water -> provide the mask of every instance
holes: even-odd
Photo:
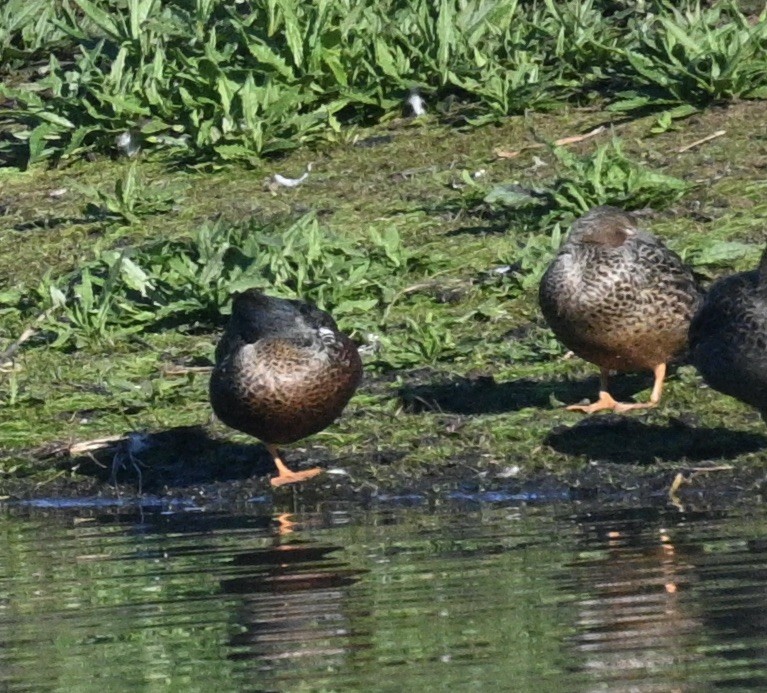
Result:
[[[654,691],[767,690],[767,511],[759,505],[714,511],[681,511],[671,507],[608,507],[561,501],[530,505],[520,500],[469,503],[465,497],[430,502],[402,498],[368,510],[338,502],[281,514],[256,501],[233,512],[200,511],[191,504],[168,506],[158,500],[139,508],[126,504],[44,502],[5,507],[0,516],[0,690],[17,691],[490,691]]]

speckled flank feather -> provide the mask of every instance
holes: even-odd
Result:
[[[273,298],[251,290],[235,297],[232,317],[216,350],[216,365],[210,381],[210,400],[216,415],[228,426],[254,436],[268,444],[281,444],[293,442],[324,429],[338,417],[358,386],[362,375],[362,366],[356,347],[347,336],[338,331],[336,324],[328,314],[304,302]]]
[[[767,421],[767,247],[762,256],[759,269],[741,273],[719,280],[710,289],[703,305],[693,320],[690,330],[690,343],[694,363],[706,382],[714,389],[734,397],[758,409]]]
[[[544,275],[540,286],[539,299],[544,316],[558,338],[577,355],[606,369],[622,371],[649,370],[680,354],[686,349],[689,323],[701,301],[701,293],[691,273],[678,256],[655,237],[639,228],[631,215],[611,207],[597,207],[574,222],[566,241]]]

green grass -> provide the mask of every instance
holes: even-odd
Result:
[[[534,39],[552,47],[523,56],[498,48],[533,28],[528,24],[490,28],[466,15],[449,15],[463,33],[452,55],[433,33],[451,30],[424,5],[389,7],[414,16],[386,29],[403,35],[377,48],[379,60],[352,58],[356,43],[338,45],[339,59],[359,61],[366,98],[344,104],[335,121],[301,134],[276,117],[260,146],[242,132],[230,136],[247,154],[225,155],[198,133],[225,116],[221,92],[197,106],[159,99],[147,120],[111,107],[84,114],[81,104],[104,97],[107,81],[95,59],[81,101],[50,88],[24,100],[58,73],[35,74],[47,46],[75,74],[112,40],[124,47],[134,80],[143,74],[144,31],[168,31],[167,53],[191,10],[164,3],[134,37],[128,10],[155,5],[125,2],[125,14],[100,18],[95,4],[64,2],[56,25],[41,12],[0,45],[12,59],[8,84],[22,105],[0,114],[0,145],[9,161],[25,165],[41,157],[67,165],[0,168],[0,350],[12,344],[29,325],[37,330],[0,369],[0,462],[6,481],[25,476],[45,481],[58,465],[32,452],[60,440],[86,440],[133,430],[161,431],[210,421],[206,373],[178,368],[209,365],[235,289],[254,285],[284,296],[303,296],[330,310],[366,352],[366,382],[337,424],[305,443],[373,484],[446,473],[457,464],[470,475],[519,467],[522,474],[583,470],[590,460],[619,462],[624,444],[605,436],[584,447],[577,442],[580,418],[559,406],[596,393],[595,367],[570,358],[543,323],[536,302],[537,283],[573,217],[597,203],[656,211],[646,222],[706,278],[754,266],[764,241],[763,127],[761,102],[738,99],[759,94],[722,90],[706,95],[692,78],[631,111],[608,108],[630,97],[605,86],[632,83],[637,95],[649,99],[648,82],[626,76],[628,50],[661,60],[638,42],[678,15],[669,5],[655,4],[653,21],[617,2],[601,26],[595,22],[607,3],[509,3],[506,19],[542,15]],[[706,389],[690,367],[682,367],[671,380],[659,410],[632,416],[638,427],[618,433],[662,471],[702,459],[701,455],[754,468],[766,460],[743,436],[764,434],[763,425],[748,408]],[[315,101],[285,106],[297,118],[342,98],[338,85],[315,88],[325,68],[296,43],[281,42],[294,89],[311,91]],[[249,19],[215,2],[196,4],[202,28],[215,21],[233,30],[216,37],[216,47],[190,42],[201,53],[239,42]],[[389,89],[408,87],[413,74],[423,84],[431,115],[416,120],[395,118]],[[677,22],[709,22],[711,39],[732,45],[721,31],[760,32],[752,23],[723,24],[723,4],[716,10],[692,10]],[[274,2],[272,23],[254,24],[283,37],[290,22],[317,22],[317,8]],[[523,87],[494,84],[492,74],[513,58],[522,75],[534,57],[541,71]],[[144,129],[143,151],[133,158],[114,158],[114,135],[126,127]],[[102,46],[84,40],[79,55],[70,54],[73,37],[61,28],[76,17],[83,31],[107,35]],[[314,161],[308,181],[293,190],[268,184],[275,172],[297,177]],[[648,397],[650,375],[622,380],[623,396]],[[607,124],[603,135],[559,148],[549,143]],[[734,82],[762,59],[740,52],[731,71]],[[61,106],[63,117],[79,119],[74,129],[42,116]],[[461,61],[486,57],[482,81]],[[727,133],[680,154],[678,149],[722,129]],[[185,149],[153,137],[191,135]],[[205,73],[197,62],[186,70],[198,89]],[[357,30],[377,20],[368,8],[359,16]],[[554,110],[505,117],[536,104]],[[498,158],[494,150],[523,150],[515,159]],[[240,52],[227,65],[242,70],[248,59]],[[420,58],[402,54],[406,34]],[[248,440],[214,424],[213,431],[231,439]],[[23,132],[49,127],[34,144]],[[328,27],[341,20],[328,4]],[[288,143],[269,151],[268,136]],[[145,99],[142,82],[130,98]],[[78,127],[88,131],[75,147]],[[460,107],[445,100],[459,93]],[[279,150],[283,158],[262,158]]]
[[[579,423],[580,416],[559,410],[558,404],[593,395],[595,368],[577,359],[563,360],[564,351],[541,322],[535,299],[537,277],[557,246],[547,231],[503,206],[469,205],[460,170],[486,169],[483,185],[490,189],[511,177],[526,186],[554,190],[570,169],[556,151],[534,150],[510,162],[491,158],[492,147],[525,138],[522,119],[504,127],[451,134],[430,126],[393,128],[394,142],[370,149],[350,145],[328,148],[304,186],[270,192],[254,174],[168,172],[152,162],[131,164],[99,162],[98,181],[92,164],[65,171],[8,176],[9,222],[24,225],[58,207],[62,220],[50,228],[32,226],[4,235],[3,258],[13,254],[1,306],[3,343],[8,343],[51,304],[51,287],[59,288],[62,305],[4,369],[2,421],[6,474],[46,478],[51,461],[31,462],[27,451],[60,439],[85,440],[132,430],[162,431],[180,425],[206,424],[210,416],[205,373],[172,374],[171,366],[208,364],[228,309],[227,292],[243,282],[269,288],[278,295],[306,295],[335,313],[343,327],[362,343],[379,343],[379,350],[366,358],[366,383],[336,426],[306,442],[326,449],[331,459],[354,460],[355,473],[384,484],[407,474],[415,480],[460,461],[467,470],[497,471],[516,464],[526,473],[578,469],[592,454],[550,446],[552,431]],[[755,234],[767,211],[760,198],[758,155],[749,140],[756,107],[744,105],[726,112],[710,111],[687,130],[651,135],[652,116],[620,128],[624,159],[691,183],[687,194],[650,222],[652,228],[711,276],[754,265],[761,241]],[[697,376],[687,367],[670,382],[660,410],[635,417],[644,424],[662,465],[666,429],[679,417],[702,429],[762,432],[762,425],[749,409],[701,387]],[[161,185],[184,184],[186,204],[156,209],[136,219],[97,217],[84,224],[89,242],[62,249],[62,236],[78,238],[80,224],[70,222],[93,200],[92,186],[112,192],[132,169],[143,182],[140,196]],[[578,112],[538,119],[537,127],[551,136],[590,129],[599,113]],[[679,157],[672,150],[718,128],[722,118],[728,118],[728,142],[710,143]],[[590,162],[609,141],[575,145],[572,153]],[[740,155],[738,181],[717,175],[735,151]],[[434,397],[434,385],[457,381],[460,397]],[[650,376],[630,381],[626,394],[647,397]],[[60,199],[47,195],[74,175],[81,183]],[[274,170],[301,171],[305,154],[280,163]],[[42,280],[33,257],[48,253],[49,272]],[[435,403],[433,410],[411,407],[414,397]],[[531,167],[533,155],[543,158],[547,167]],[[246,441],[216,424],[218,434]],[[282,253],[285,244],[300,243],[296,252]],[[422,170],[410,178],[396,174],[409,169]],[[374,462],[382,455],[395,461],[384,466]],[[496,386],[486,385],[480,376],[493,376]],[[205,220],[220,210],[227,212],[215,221]],[[680,443],[679,464],[689,448]],[[82,287],[90,281],[90,305]],[[104,295],[113,302],[100,313]]]

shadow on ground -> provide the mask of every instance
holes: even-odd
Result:
[[[153,492],[169,487],[187,487],[218,482],[254,480],[268,487],[268,477],[275,474],[275,466],[264,445],[239,443],[215,437],[201,425],[174,428],[149,434],[131,434],[122,440],[92,452],[67,458],[64,463],[69,468],[76,468],[77,472],[104,484],[114,483],[140,486],[143,492]],[[303,466],[299,461],[308,456],[296,451],[287,453],[287,463],[296,470]],[[306,466],[320,462],[312,450],[311,461],[306,461]]]
[[[406,411],[412,413],[433,411],[463,414],[485,414],[509,412],[531,407],[550,408],[558,402],[572,404],[596,399],[599,387],[599,377],[592,377],[579,381],[554,381],[516,380],[497,384],[492,376],[481,376],[476,378],[456,378],[443,383],[403,386],[398,393]],[[618,400],[630,400],[635,394],[652,386],[652,376],[638,375],[625,375],[611,381],[611,392]]]
[[[706,428],[692,427],[680,421],[673,421],[667,425],[648,424],[628,416],[608,414],[588,417],[572,427],[560,427],[552,431],[546,438],[544,442],[555,450],[566,455],[585,456],[592,460],[631,464],[650,464],[660,461],[681,461],[696,462],[733,459],[741,455],[757,451],[767,447],[767,439],[764,435],[721,428]]]

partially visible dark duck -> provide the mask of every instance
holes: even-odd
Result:
[[[709,291],[702,306],[692,321],[690,332],[690,345],[694,364],[709,386],[723,393],[736,398],[758,409],[767,422],[767,248],[764,249],[758,269],[732,275],[715,282]]]
[[[660,400],[668,362],[686,349],[690,321],[702,300],[702,293],[691,272],[677,255],[651,234],[641,229],[632,215],[613,207],[601,206],[593,209],[573,223],[566,240],[542,278],[539,293],[540,305],[545,318],[557,337],[577,355],[599,366],[601,374],[599,400],[589,405],[573,405],[567,408],[590,413],[604,408],[618,412],[656,406]],[[648,403],[617,403],[608,392],[608,378],[610,370],[623,371],[652,370],[656,379]]]
[[[355,391],[362,377],[362,365],[356,347],[346,335],[340,332],[329,314],[304,301],[271,297],[252,289],[234,296],[232,316],[217,347],[209,391],[211,404],[218,418],[228,426],[258,438],[264,443],[274,459],[279,475],[270,481],[275,486],[304,480],[320,474],[320,468],[293,473],[282,460],[275,445],[291,443],[323,430],[337,418]]]

